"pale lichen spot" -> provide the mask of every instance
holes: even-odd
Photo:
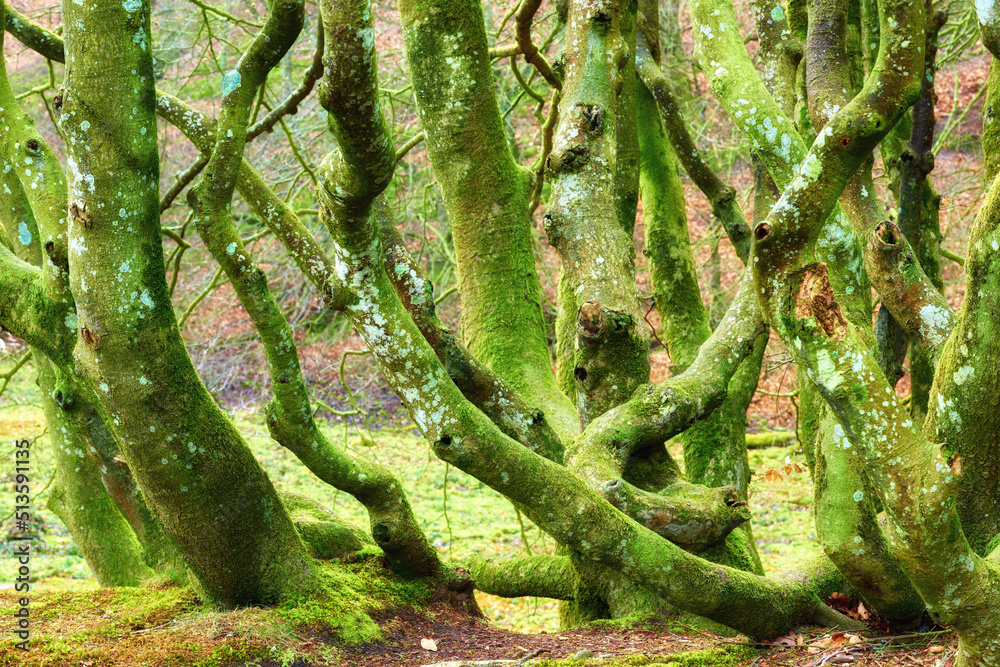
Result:
[[[954,381],[956,385],[962,385],[974,375],[975,369],[968,364],[957,369],[953,377]]]
[[[975,10],[980,23],[986,25],[993,23],[995,17],[994,4],[994,0],[975,0]]]
[[[921,325],[921,329],[924,336],[932,345],[937,346],[944,342],[948,332],[950,331],[952,322],[952,313],[947,309],[931,304],[927,304],[920,309],[920,316],[922,321]]]
[[[240,86],[241,78],[240,72],[234,69],[225,74],[222,84],[222,96],[224,97],[235,91]]]

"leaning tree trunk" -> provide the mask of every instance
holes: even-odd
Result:
[[[48,507],[66,524],[75,543],[103,587],[136,586],[154,573],[143,559],[143,548],[131,525],[105,489],[97,464],[80,440],[76,427],[67,417],[64,411],[72,407],[66,404],[73,399],[69,396],[58,398],[56,372],[44,357],[37,360],[39,383],[48,431],[55,461],[54,480]]]
[[[149,563],[164,568],[179,579],[183,579],[183,567],[175,548],[149,512],[127,470],[113,464],[115,448],[108,440],[106,428],[91,406],[49,360],[41,347],[32,349],[56,470],[49,505],[67,526],[91,568],[103,585],[134,585],[153,573]],[[67,309],[60,330],[75,336],[76,314],[67,282],[65,223],[67,193],[65,179],[54,154],[23,110],[11,89],[5,67],[0,71],[0,106],[4,123],[0,136],[0,152],[4,167],[0,176],[5,197],[0,220],[18,258],[43,270],[41,276],[47,296]],[[4,32],[0,26],[0,46],[4,40]]]
[[[234,426],[219,409],[196,374],[179,335],[166,283],[160,235],[154,77],[149,45],[150,25],[148,7],[109,2],[88,6],[65,3],[67,70],[61,110],[72,172],[68,234],[70,281],[77,308],[79,335],[73,353],[76,377],[86,384],[141,488],[208,595],[230,604],[272,600],[311,582],[310,559],[272,486]],[[241,84],[236,69],[223,81],[224,102]]]

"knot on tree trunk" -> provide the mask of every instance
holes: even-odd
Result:
[[[577,320],[578,330],[581,344],[595,345],[603,341],[606,336],[606,324],[604,315],[602,311],[600,303],[593,301],[585,302],[579,311]]]
[[[581,169],[589,162],[590,156],[590,150],[586,145],[580,144],[576,144],[554,151],[547,157],[545,166],[546,173],[552,177],[556,176],[561,173],[573,173],[577,172]]]
[[[890,221],[885,221],[877,225],[869,241],[875,251],[875,262],[878,269],[887,272],[891,271],[894,267],[902,268],[913,264],[916,260],[911,249],[899,227]]]

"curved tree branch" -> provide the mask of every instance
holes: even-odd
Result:
[[[686,123],[677,106],[676,100],[667,80],[651,55],[644,32],[640,30],[637,36],[636,69],[637,73],[656,101],[667,133],[675,152],[688,174],[709,201],[715,217],[729,238],[744,264],[749,254],[750,240],[750,228],[737,201],[735,188],[721,180],[702,157],[691,136]]]

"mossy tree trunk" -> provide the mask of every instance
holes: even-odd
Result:
[[[635,152],[634,94],[635,5],[630,2],[610,0],[594,3],[570,2],[565,43],[566,73],[552,152],[547,159],[546,170],[553,182],[553,190],[544,220],[549,243],[559,252],[566,289],[560,289],[560,308],[564,322],[575,319],[573,371],[580,424],[584,426],[611,408],[627,400],[634,390],[649,379],[648,340],[635,282],[634,247],[631,240],[638,189],[638,173],[628,155]]]
[[[50,442],[55,459],[55,475],[49,506],[67,526],[99,581],[105,585],[135,585],[153,574],[152,566],[183,580],[183,562],[161,525],[149,511],[128,469],[114,464],[117,449],[99,415],[64,373],[47,358],[45,350],[37,347],[31,350]],[[0,72],[0,106],[4,123],[0,139],[3,192],[9,195],[0,214],[0,222],[18,258],[41,270],[41,281],[47,296],[65,313],[61,330],[75,337],[77,317],[68,282],[68,264],[65,225],[67,192],[64,174],[53,151],[24,112],[10,87],[5,66]],[[0,41],[3,45],[5,31],[1,31]],[[6,23],[6,11],[0,22]]]
[[[922,47],[925,21],[923,6],[888,1],[880,5],[882,36],[877,62],[862,91],[832,118],[818,136],[800,174],[767,219],[755,225],[755,282],[767,317],[815,383],[851,443],[861,449],[875,492],[887,511],[889,548],[935,618],[958,629],[960,645],[956,665],[996,664],[998,619],[988,609],[995,608],[999,593],[996,564],[981,558],[971,549],[962,530],[955,500],[962,474],[958,459],[923,437],[885,379],[872,352],[870,325],[859,326],[849,321],[827,278],[835,265],[816,261],[809,249],[821,231],[816,222],[828,214],[853,173],[918,95],[924,56]],[[898,231],[881,225],[873,237],[885,245],[898,246],[906,242]],[[887,302],[900,322],[912,322],[914,305],[891,298]],[[911,333],[932,330],[936,322],[918,321],[909,327]],[[992,196],[979,220],[990,217]],[[853,497],[857,503],[864,500],[865,492],[859,488]],[[899,264],[897,270],[911,266],[913,261]],[[823,141],[826,134],[841,140]]]
[[[275,491],[238,432],[215,403],[196,374],[179,334],[166,285],[159,225],[158,163],[149,10],[144,3],[99,2],[86,6],[67,2],[63,9],[66,20],[66,83],[62,101],[63,125],[72,170],[68,226],[70,283],[77,309],[79,336],[73,349],[73,372],[91,390],[88,398],[98,406],[144,494],[208,595],[232,604],[271,600],[304,586],[311,580],[310,559]],[[240,86],[238,73],[223,82],[223,95]]]
[[[405,0],[399,4],[407,56],[413,79],[418,109],[436,179],[443,189],[459,267],[459,289],[462,299],[462,336],[471,353],[543,411],[561,438],[568,442],[578,432],[573,407],[559,388],[551,369],[532,239],[533,225],[527,209],[534,176],[513,161],[496,99],[481,4],[474,0]]]

